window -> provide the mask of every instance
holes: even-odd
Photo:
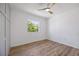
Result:
[[[39,30],[39,23],[36,21],[28,20],[28,32],[38,32]]]

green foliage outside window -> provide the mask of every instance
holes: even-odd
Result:
[[[34,24],[32,21],[28,21],[28,32],[38,32],[38,24]]]

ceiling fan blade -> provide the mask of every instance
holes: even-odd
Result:
[[[40,10],[45,10],[50,8],[44,8],[42,9],[37,9]]]
[[[53,3],[54,6],[56,3]]]
[[[48,3],[47,5],[48,9],[50,7],[50,3]]]
[[[47,11],[51,14],[53,14],[53,12],[51,11]]]
[[[56,3],[52,3],[50,8],[52,8],[55,4]]]

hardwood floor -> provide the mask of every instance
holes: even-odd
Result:
[[[27,44],[15,47],[11,48],[10,53],[9,55],[12,56],[78,56],[79,54],[79,49],[78,49],[64,45],[65,44],[62,44],[48,40],[41,40],[43,41],[39,41]]]

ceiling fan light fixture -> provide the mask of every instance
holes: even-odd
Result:
[[[44,10],[46,11],[50,11],[49,7],[48,9]]]

